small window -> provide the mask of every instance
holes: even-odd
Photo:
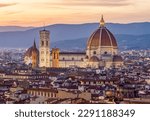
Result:
[[[106,50],[104,53],[105,54],[107,54]]]
[[[53,93],[51,93],[51,97],[53,97]]]
[[[83,61],[83,58],[81,58],[81,61]]]
[[[48,46],[48,41],[46,41],[46,46]]]
[[[89,59],[89,58],[87,54],[85,58],[88,59]]]
[[[42,41],[41,45],[44,46],[44,41]]]
[[[44,51],[41,51],[41,54],[44,54]]]
[[[93,53],[95,56],[96,52],[96,51],[94,51]]]
[[[71,59],[74,60],[74,58]]]
[[[54,59],[56,59],[56,54],[54,52]]]
[[[65,58],[62,59],[65,60]]]

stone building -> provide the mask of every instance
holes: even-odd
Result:
[[[39,63],[39,67],[50,67],[59,68],[78,67],[89,67],[93,68],[106,67],[106,68],[115,67],[117,68],[123,66],[123,60],[121,56],[119,55],[118,51],[118,47],[117,42],[113,34],[106,28],[105,23],[103,16],[102,17],[100,22],[100,26],[92,33],[87,42],[86,50],[83,52],[64,52],[62,51],[58,48],[52,48],[51,52],[50,49],[50,41],[49,37],[50,35],[49,31],[44,29],[45,30],[40,31],[40,44]]]
[[[105,26],[105,22],[102,15],[99,28],[95,31],[93,33],[89,38],[87,42],[87,46],[85,52],[62,52],[58,49],[60,48],[53,48],[51,54],[52,52],[51,62],[50,60],[51,66],[52,67],[63,67],[63,68],[67,67],[71,67],[75,66],[80,67],[90,67],[95,68],[104,67],[108,68],[113,67],[118,67],[123,66],[123,61],[122,57],[118,54],[118,47],[117,42],[114,36]]]

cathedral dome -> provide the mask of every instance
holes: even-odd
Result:
[[[27,50],[25,54],[25,57],[31,57],[32,56],[32,52],[37,52],[35,53],[39,54],[39,51],[36,47],[36,45],[34,41],[34,45]]]
[[[108,47],[113,47],[117,48],[117,43],[115,38],[113,34],[105,27],[105,23],[102,15],[102,18],[100,22],[100,26],[90,37],[87,44],[87,48],[92,49],[90,48],[95,48],[96,50],[96,48],[104,46],[105,48],[105,46]]]

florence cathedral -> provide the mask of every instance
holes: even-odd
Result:
[[[40,31],[40,40],[39,51],[36,47],[35,41],[33,46],[27,50],[25,54],[24,61],[27,65],[31,63],[33,68],[40,67],[45,67],[50,68],[48,67],[59,68],[78,67],[83,67],[83,68],[87,67],[96,68],[102,67],[109,68],[113,67],[117,68],[123,66],[123,60],[121,56],[119,55],[117,42],[113,34],[106,28],[105,23],[105,22],[102,15],[99,27],[92,33],[87,42],[86,48],[85,52],[64,52],[59,50],[61,49],[57,48],[54,48],[50,49],[50,33],[49,31],[44,29]]]

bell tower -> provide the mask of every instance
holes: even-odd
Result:
[[[60,52],[58,48],[53,48],[52,51],[52,67],[57,68],[59,68],[59,52]]]
[[[40,50],[39,48],[40,54],[39,55],[40,57],[39,62],[40,60],[39,66],[42,67],[46,67],[46,68],[50,67],[50,33],[47,29],[46,31],[44,27],[44,30],[41,30],[40,33],[40,48],[39,46]]]

